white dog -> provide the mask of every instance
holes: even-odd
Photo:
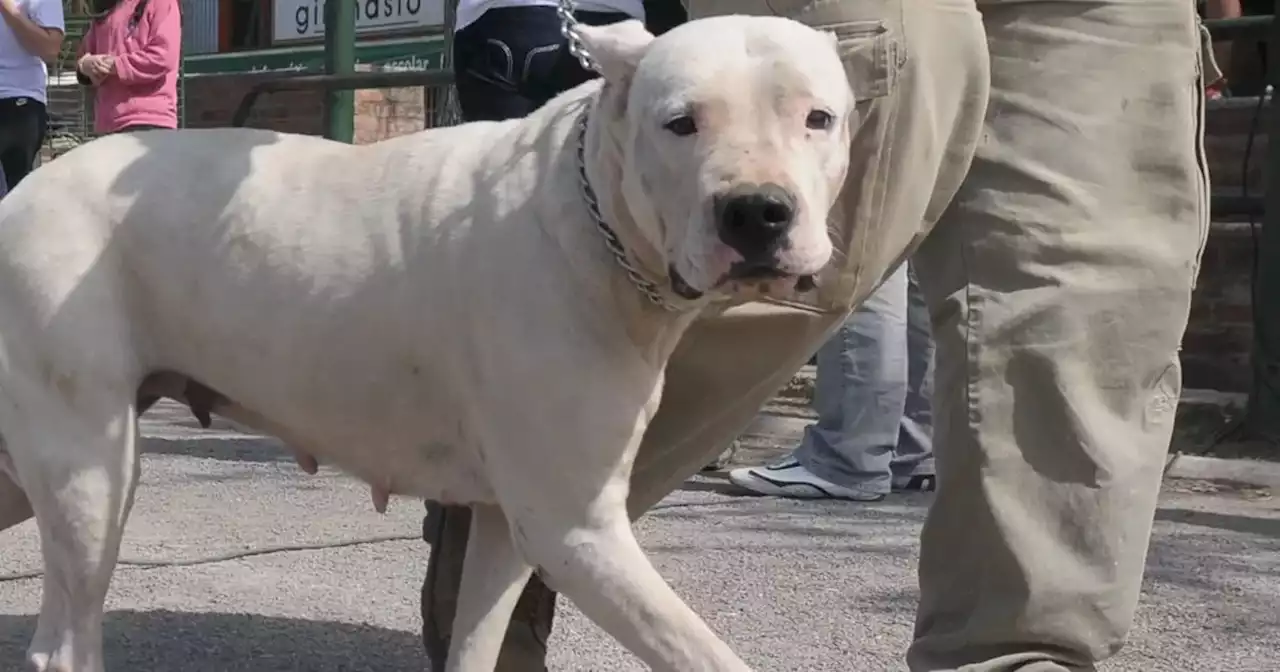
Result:
[[[635,22],[583,31],[585,45],[604,73],[521,120],[432,130],[363,147],[257,130],[154,131],[99,139],[41,168],[0,204],[0,530],[35,514],[45,562],[43,601],[28,660],[35,671],[99,672],[104,601],[138,477],[137,415],[162,395],[184,401],[203,419],[210,411],[279,437],[295,451],[305,469],[327,461],[370,483],[380,509],[389,493],[475,506],[448,670],[492,671],[510,612],[532,568],[653,669],[690,672],[748,669],[658,575],[634,539],[624,505],[634,452],[658,404],[666,359],[687,325],[710,301],[805,291],[833,253],[826,220],[844,178],[855,103],[832,37],[784,19],[724,17],[688,23],[656,40]]]

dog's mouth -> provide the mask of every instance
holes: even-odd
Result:
[[[729,285],[738,285],[745,283],[766,285],[776,280],[794,279],[794,290],[800,293],[810,292],[817,287],[814,274],[795,275],[787,272],[772,264],[762,263],[736,262],[716,283],[717,288]],[[695,288],[687,282],[673,264],[668,268],[671,290],[685,300],[696,300],[704,297],[704,292]]]
[[[766,283],[775,280],[795,279],[794,289],[799,292],[807,292],[813,290],[816,286],[816,280],[813,274],[796,275],[780,268],[775,264],[766,262],[754,262],[743,261],[732,264],[728,272],[716,284],[762,282]]]
[[[682,298],[688,300],[696,300],[702,297],[704,293],[691,286],[683,277],[676,268],[673,263],[668,270],[670,281],[672,291]]]
[[[729,270],[721,280],[723,282],[736,280],[740,281],[767,280],[791,277],[791,274],[785,272],[772,263],[755,263],[744,261],[732,263]]]

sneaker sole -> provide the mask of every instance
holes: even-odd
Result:
[[[777,481],[750,472],[744,477],[729,474],[729,481],[738,487],[759,495],[789,498],[814,500],[825,499],[865,502],[878,502],[886,499],[884,494],[860,493],[846,494],[827,490],[815,484]]]

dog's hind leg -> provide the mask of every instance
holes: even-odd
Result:
[[[504,512],[495,505],[474,505],[472,514],[470,534],[467,545],[456,612],[446,668],[446,672],[493,672],[498,662],[499,654],[513,610],[532,571],[516,550]]]
[[[102,672],[102,625],[104,602],[119,550],[125,521],[131,508],[138,471],[136,410],[132,399],[109,393],[108,388],[53,391],[28,383],[20,396],[11,388],[5,392],[13,403],[4,404],[3,425],[14,464],[34,510],[40,534],[45,569],[41,610],[28,655],[29,666],[37,672]]]

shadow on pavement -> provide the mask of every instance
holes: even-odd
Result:
[[[687,480],[677,489],[692,492],[712,492],[734,496],[753,496],[752,494],[734,485],[727,480],[719,480],[725,478],[723,471],[716,471],[703,474],[709,477],[714,477],[718,480],[707,479],[703,480]]]
[[[1177,508],[1162,508],[1157,511],[1156,520],[1174,522],[1242,533],[1260,535],[1280,539],[1280,518],[1263,518]]]
[[[178,440],[144,437],[142,441],[142,450],[143,454],[179,455],[188,457],[235,462],[290,462],[294,460],[292,454],[285,450],[280,442],[274,439],[257,437],[235,438],[206,438],[196,437]]]
[[[428,667],[418,634],[372,626],[242,614],[208,613],[187,613],[159,610],[155,611],[114,611],[107,613],[104,630],[105,661],[107,670],[134,670],[152,672],[260,672],[268,671],[347,672],[421,672]],[[0,615],[0,670],[23,669],[26,649],[35,628],[36,616]]]

